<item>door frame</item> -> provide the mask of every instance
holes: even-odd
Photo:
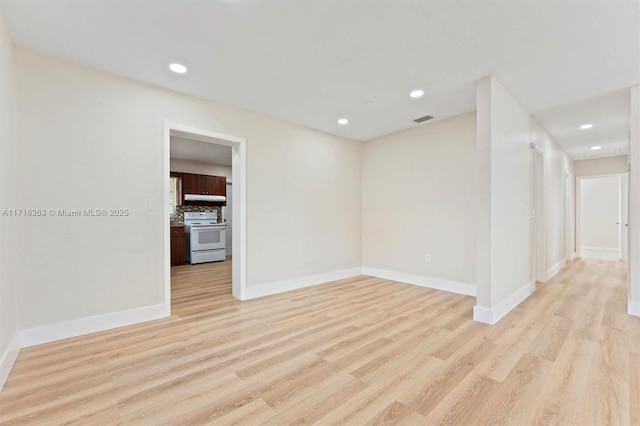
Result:
[[[569,261],[574,260],[574,248],[572,242],[572,235],[571,235],[573,212],[573,194],[572,185],[573,181],[571,172],[565,168],[564,173],[565,178],[564,187],[564,195],[565,205],[564,210],[565,242],[565,261]]]
[[[576,185],[575,222],[575,243],[576,257],[582,258],[581,247],[581,185],[583,180],[601,178],[617,177],[619,184],[619,195],[618,218],[619,222],[618,239],[618,248],[619,258],[623,259],[628,258],[628,253],[623,253],[624,248],[623,245],[623,232],[628,232],[628,227],[626,230],[623,223],[625,216],[622,205],[623,201],[622,197],[625,195],[623,187],[626,181],[628,185],[628,172],[621,173],[603,174],[596,175],[576,176]],[[628,190],[626,194],[628,197]],[[627,200],[627,207],[628,205],[628,198]],[[628,243],[627,245],[627,252],[628,250]]]
[[[232,269],[232,296],[240,300],[246,300],[246,201],[246,177],[247,173],[246,150],[246,138],[221,133],[205,129],[197,128],[169,121],[163,120],[163,166],[162,171],[163,193],[162,205],[163,213],[164,280],[164,299],[165,311],[166,315],[171,315],[170,228],[170,217],[168,209],[169,199],[170,149],[170,136],[186,137],[194,140],[228,146],[232,148],[232,194],[234,205],[232,213],[233,221],[239,225],[239,232],[233,232],[232,253],[233,258]]]
[[[620,260],[626,263],[628,262],[629,255],[628,232],[628,224],[629,220],[628,216],[629,210],[629,178],[628,172],[622,174],[620,185],[620,210],[619,214],[620,222],[619,227],[620,251],[619,256]]]
[[[534,252],[533,254],[534,266],[533,270],[534,274],[534,281],[545,282],[546,274],[546,241],[545,218],[545,175],[544,171],[545,167],[545,153],[540,147],[533,145],[533,199],[532,216],[534,228]],[[540,167],[538,167],[538,160],[540,160]]]
[[[232,180],[226,182],[227,194],[231,193],[231,203],[229,203],[229,197],[227,197],[227,201],[226,205],[222,208],[224,213],[223,214],[225,222],[227,226],[225,237],[229,234],[229,229],[228,225],[229,221],[228,221],[225,213],[227,208],[231,206],[232,215],[231,216],[231,244],[230,244],[232,251],[233,249],[233,192],[233,184]],[[233,251],[231,252],[231,256],[233,256]],[[226,253],[225,254],[230,252],[226,251]]]

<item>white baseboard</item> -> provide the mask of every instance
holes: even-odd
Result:
[[[466,295],[472,296],[476,296],[476,285],[460,282],[447,280],[425,276],[411,274],[375,268],[364,266],[361,271],[365,275],[414,285]]]
[[[257,298],[284,292],[322,284],[338,280],[354,277],[362,274],[362,267],[353,268],[335,271],[314,275],[301,277],[293,279],[270,283],[246,288],[246,300]]]
[[[474,306],[474,320],[476,321],[493,325],[497,322],[535,291],[535,282],[531,282],[526,284],[502,301],[498,303],[492,308],[483,307],[478,305]]]
[[[37,327],[22,330],[20,334],[20,339],[21,347],[27,347],[63,339],[125,326],[167,317],[169,313],[164,303],[120,312],[105,314]]]
[[[576,252],[572,252],[570,257],[570,261],[572,261],[578,258],[578,256]]]
[[[497,320],[494,320],[494,316],[493,311],[489,308],[483,307],[476,304],[473,308],[473,319],[478,322],[494,325]]]
[[[619,260],[619,251],[617,248],[593,247],[584,246],[580,248],[580,254],[581,258],[586,259],[591,259],[614,260]]]
[[[554,266],[545,272],[545,282],[551,279],[552,278],[562,270],[566,265],[566,260],[562,260]]]
[[[628,301],[628,313],[629,315],[640,316],[640,302],[636,301]]]
[[[8,346],[2,355],[0,359],[0,391],[1,391],[7,379],[20,350],[20,337],[18,332],[13,337]]]

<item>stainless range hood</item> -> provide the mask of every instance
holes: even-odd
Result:
[[[226,196],[216,195],[194,194],[184,194],[184,200],[187,201],[195,201],[218,202],[226,202]]]

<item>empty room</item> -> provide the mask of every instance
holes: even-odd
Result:
[[[0,0],[0,424],[283,425],[295,424],[640,425],[640,5],[639,1],[445,0]]]

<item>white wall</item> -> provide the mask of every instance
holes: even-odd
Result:
[[[640,86],[636,86],[631,89],[630,120],[630,144],[629,157],[630,161],[629,184],[629,273],[628,313],[635,315],[640,316]]]
[[[478,109],[489,109],[489,139],[486,134],[478,136],[478,145],[483,145],[482,150],[489,155],[489,170],[483,170],[484,174],[489,173],[490,190],[479,194],[483,204],[487,203],[490,207],[489,241],[482,241],[483,250],[490,250],[491,258],[490,263],[478,262],[478,269],[491,269],[483,277],[490,276],[490,282],[478,282],[478,305],[490,309],[498,305],[530,283],[531,234],[531,175],[532,153],[530,146],[530,116],[508,92],[492,77],[479,82],[480,88],[478,95]]]
[[[199,174],[215,176],[225,176],[228,182],[232,181],[232,168],[226,166],[214,165],[202,162],[172,158],[170,162],[170,171],[177,172]]]
[[[15,130],[15,105],[13,59],[13,42],[10,36],[1,11],[0,13],[0,211],[8,210],[16,208],[16,150],[17,144]],[[16,259],[16,229],[19,219],[1,215],[0,220],[0,390],[17,354],[18,340],[18,327],[16,307],[16,295],[17,287],[14,263]]]
[[[361,144],[266,117],[118,77],[17,48],[19,162],[18,166],[19,206],[39,208],[129,208],[128,218],[52,217],[30,220],[25,228],[18,261],[22,320],[25,328],[163,303],[163,208],[148,212],[148,199],[158,203],[163,198],[163,120],[246,138],[247,144],[247,283],[248,287],[361,266]]]
[[[619,219],[619,203],[620,177],[600,177],[596,178],[582,179],[580,185],[580,247],[618,249],[618,227],[616,223]]]
[[[598,175],[622,173],[626,173],[628,170],[628,156],[626,155],[620,156],[608,157],[576,161],[574,162],[575,172],[575,176],[583,176]]]
[[[429,278],[452,281],[450,291],[457,291],[456,282],[475,287],[475,214],[474,191],[475,169],[475,112],[432,123],[365,142],[363,153],[363,265],[368,268],[376,268],[397,273],[411,274],[424,278],[429,285]],[[431,254],[431,264],[425,263],[425,254]]]
[[[478,155],[476,188],[477,195],[477,304],[474,310],[474,318],[479,321],[493,323],[497,321],[535,290],[533,278],[534,241],[535,229],[531,213],[533,206],[533,155],[532,142],[544,152],[545,250],[545,268],[550,275],[562,267],[565,256],[566,221],[565,210],[565,175],[573,173],[571,160],[543,130],[511,94],[492,76],[478,81],[477,92],[477,149]]]

